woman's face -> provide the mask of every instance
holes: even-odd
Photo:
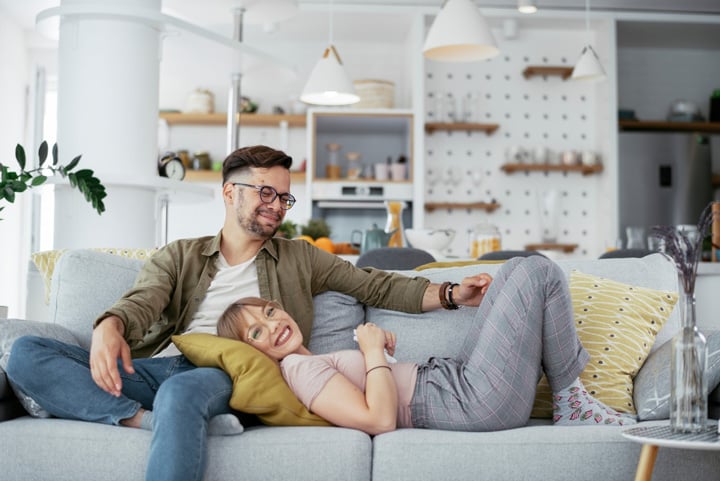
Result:
[[[253,346],[273,359],[279,361],[289,354],[297,352],[302,346],[303,336],[297,324],[291,316],[272,302],[264,306],[244,306],[239,326],[243,341]]]

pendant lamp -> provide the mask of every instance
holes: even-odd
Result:
[[[592,46],[590,41],[589,14],[590,9],[589,0],[586,0],[585,21],[586,39],[587,42],[582,51],[581,55],[572,72],[571,79],[578,80],[597,80],[604,79],[606,75],[598,56]]]
[[[499,50],[486,20],[471,0],[447,0],[438,14],[429,30],[423,49],[424,57],[434,60],[453,62],[470,62],[483,60],[491,58],[499,54]]]
[[[526,14],[531,14],[536,13],[538,9],[537,10],[536,0],[518,0],[517,6],[518,12]]]
[[[330,2],[329,15],[329,45],[325,50],[322,57],[315,66],[310,75],[300,97],[301,102],[315,105],[336,106],[351,105],[360,101],[360,97],[355,92],[354,87],[344,68],[338,52],[332,42],[332,2]]]

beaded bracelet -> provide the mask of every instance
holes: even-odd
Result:
[[[378,365],[366,371],[366,376],[371,372],[374,370],[382,368],[386,368],[391,371],[393,370],[389,367],[391,366],[383,365]]]

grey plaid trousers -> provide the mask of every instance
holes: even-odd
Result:
[[[540,374],[544,371],[554,392],[570,385],[581,373],[590,358],[576,335],[571,300],[564,272],[553,262],[541,255],[511,259],[500,268],[480,306],[458,358],[433,358],[419,366],[415,390],[411,404],[412,419],[414,427],[462,431],[491,431],[523,426],[529,419]]]

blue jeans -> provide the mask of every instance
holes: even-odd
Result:
[[[123,419],[132,417],[141,407],[153,411],[153,432],[146,475],[146,480],[202,481],[207,462],[207,433],[208,421],[212,416],[232,412],[228,404],[232,391],[232,381],[222,370],[211,368],[197,368],[183,356],[133,359],[135,374],[129,374],[119,365],[122,382],[122,396],[116,397],[99,388],[92,379],[89,366],[89,352],[83,348],[66,344],[55,340],[25,335],[14,342],[6,373],[13,382],[53,416],[116,425]]]

